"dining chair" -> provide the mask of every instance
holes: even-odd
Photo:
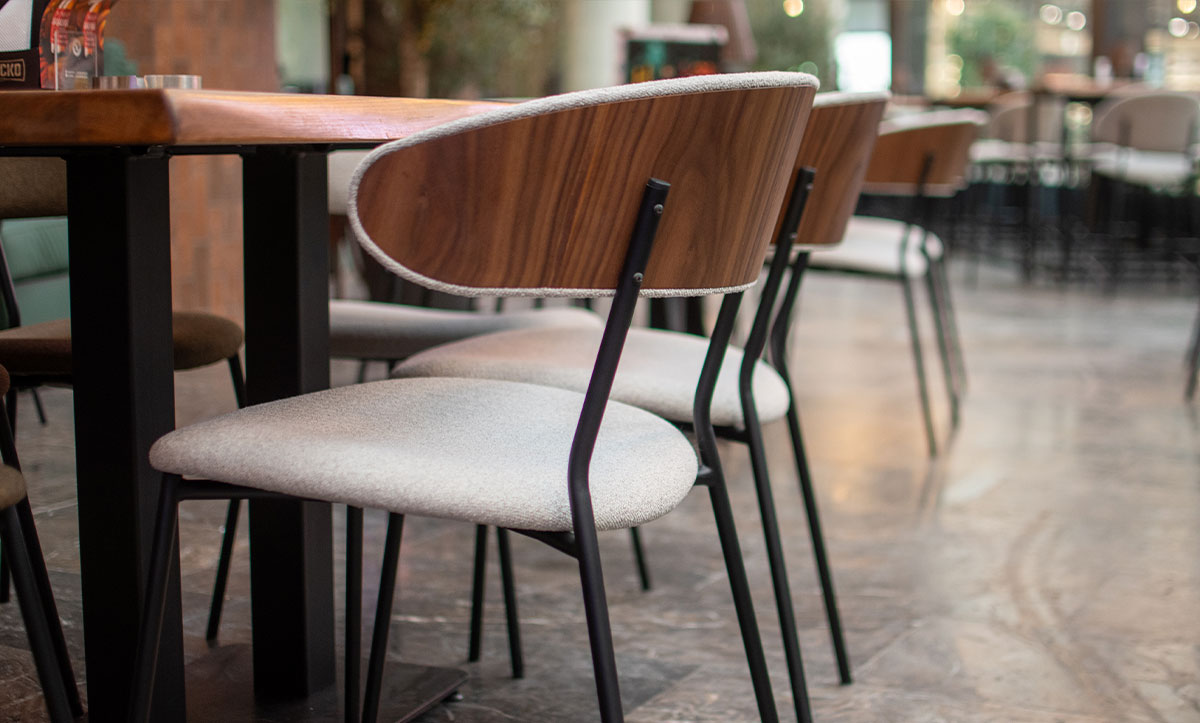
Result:
[[[362,711],[364,721],[376,717],[403,522],[410,513],[500,527],[540,540],[578,560],[601,720],[624,720],[597,543],[597,532],[639,525],[668,513],[697,483],[709,490],[761,720],[778,720],[713,430],[711,399],[742,293],[758,276],[817,84],[812,76],[796,73],[752,73],[678,79],[566,94],[523,103],[433,128],[376,149],[357,171],[351,190],[351,222],[363,247],[397,276],[432,289],[464,296],[614,297],[586,393],[496,380],[450,378],[398,379],[352,385],[255,406],[171,432],[152,447],[149,461],[164,474],[132,703],[133,720],[147,720],[179,500],[200,497],[299,497],[391,512]],[[725,294],[692,412],[700,455],[677,427],[649,412],[608,399],[637,297]],[[347,620],[345,718],[359,717],[358,621]],[[348,584],[347,611],[359,609],[360,586]],[[351,513],[347,542],[361,533],[361,518]],[[349,560],[350,579],[362,560]]]
[[[53,277],[65,277],[68,268],[65,164],[57,158],[0,158],[0,219],[39,219],[38,223],[16,228],[6,224],[0,251],[0,308],[6,323],[0,333],[0,363],[8,369],[13,382],[6,399],[9,426],[16,428],[16,393],[18,389],[35,390],[45,384],[71,385],[73,368],[70,320],[63,318],[23,325],[17,289],[9,262],[9,249],[20,254],[29,275],[43,282]],[[238,407],[245,406],[245,396],[240,350],[244,336],[239,325],[223,317],[203,312],[177,311],[173,313],[173,362],[177,372],[224,362],[228,365]],[[236,535],[238,502],[231,502],[226,521],[208,625],[209,638],[214,639],[222,608],[230,556]],[[7,600],[9,591],[7,557],[0,551],[0,601]],[[65,284],[55,287],[60,293],[66,289]]]
[[[931,231],[935,219],[934,199],[950,199],[964,188],[970,148],[987,116],[975,110],[929,112],[882,122],[862,191],[876,195],[908,198],[910,205],[906,221],[858,216],[849,220],[842,244],[811,254],[808,270],[839,273],[898,282],[902,287],[929,454],[936,457],[938,451],[914,300],[913,281],[923,279],[927,287],[949,402],[951,431],[958,427],[960,399],[966,388],[966,371],[945,268],[945,249],[941,239]]]
[[[13,582],[48,714],[52,723],[62,723],[80,718],[84,713],[38,537],[7,415],[0,414],[0,492],[0,537],[10,561]],[[10,378],[6,370],[0,365],[0,399],[9,391]]]
[[[797,715],[802,721],[810,719],[802,662],[786,565],[770,486],[761,427],[762,423],[782,419],[795,407],[788,383],[762,358],[777,305],[776,301],[795,241],[822,245],[841,239],[840,229],[852,212],[887,98],[886,94],[821,94],[817,95],[800,150],[789,158],[795,180],[776,218],[774,254],[746,346],[728,349],[715,390],[713,420],[719,437],[748,444],[785,651]],[[393,368],[393,377],[422,378],[450,376],[494,379],[556,386],[577,391],[585,389],[589,380],[589,360],[601,342],[599,333],[584,329],[527,329],[485,335],[437,347],[415,355]],[[707,352],[708,340],[685,333],[639,328],[630,331],[611,398],[646,409],[685,428],[690,426],[696,386]],[[794,447],[808,506],[810,524],[841,681],[850,683],[851,673],[815,502],[801,446]],[[815,180],[809,193],[806,178],[815,168]],[[799,442],[798,417],[793,438]]]

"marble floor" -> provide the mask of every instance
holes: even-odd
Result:
[[[985,269],[972,284],[953,276],[971,382],[960,429],[936,461],[926,457],[899,290],[886,284],[829,276],[808,279],[793,345],[801,404],[855,675],[853,686],[838,685],[784,427],[766,430],[814,710],[818,721],[1200,722],[1200,426],[1196,406],[1182,403],[1184,349],[1197,302],[1188,289],[1124,289],[1114,297],[1089,290],[1023,286],[1008,272]],[[465,663],[473,529],[463,525],[413,519],[407,527],[393,630],[392,654],[402,660],[462,667],[472,675],[458,699],[427,714],[422,722],[595,721],[594,696],[576,574],[570,560],[526,538],[514,540],[527,669],[524,680],[510,680],[497,571],[492,569],[483,660]],[[643,530],[655,587],[640,592],[625,535],[607,534],[602,542],[626,710],[637,723],[754,721],[756,713],[706,495],[695,493],[678,510]],[[74,497],[70,391],[48,390],[48,426],[37,426],[29,398],[22,398],[19,442],[39,526],[77,665],[82,660]],[[723,452],[780,708],[788,721],[791,705],[745,451],[730,445]],[[184,507],[182,529],[187,651],[193,659],[207,654],[203,631],[223,511],[221,504],[191,503]],[[40,702],[15,604],[0,607],[0,720],[40,720]],[[234,406],[224,371],[218,368],[178,375],[178,418],[188,422]],[[250,638],[245,536],[239,542],[220,645],[244,644]],[[368,514],[368,552],[382,545],[383,518]],[[933,384],[939,435],[948,436],[945,399]],[[368,553],[367,578],[376,577],[378,556]],[[351,380],[354,368],[338,365],[338,381]],[[927,359],[938,374],[930,332]],[[191,710],[198,721],[213,711]]]

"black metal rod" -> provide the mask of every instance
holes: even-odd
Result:
[[[744,351],[739,377],[739,394],[755,486],[784,651],[798,720],[807,721],[812,719],[784,554],[773,497],[761,428],[753,392],[753,378],[767,341],[771,321],[783,275],[787,268],[794,237],[814,175],[810,169],[802,168],[797,174],[788,206],[786,220],[776,240],[775,254],[762,289],[760,303]]]
[[[363,723],[374,723],[378,717],[383,671],[386,660],[391,617],[397,574],[404,519],[402,514],[389,513],[389,518],[382,565],[379,595],[376,610],[363,706]]]
[[[640,530],[637,526],[629,529],[632,548],[639,577],[640,584],[642,591],[649,591],[652,587],[652,583],[645,554],[640,535]]]
[[[50,623],[45,616],[46,606],[40,594],[29,552],[25,546],[21,522],[14,507],[0,511],[0,538],[8,552],[11,562],[14,583],[17,597],[48,711],[52,723],[64,723],[74,720],[65,685],[58,662]]]
[[[524,665],[517,597],[515,588],[510,541],[508,530],[496,527],[498,548],[508,636],[512,677],[521,680],[524,676]]]
[[[232,499],[228,504],[222,540],[210,606],[210,611],[206,631],[206,640],[210,643],[215,642],[218,636],[232,555],[236,538],[237,526],[241,507],[240,500]]]
[[[708,488],[747,659],[761,720],[765,723],[777,723],[778,717],[757,622],[717,448],[717,442],[711,422],[711,401],[742,296],[738,293],[728,295],[722,303],[699,380],[693,412],[693,422],[702,465],[704,469],[704,483]]]
[[[472,582],[472,601],[469,640],[468,662],[475,662],[480,659],[481,651],[485,595],[487,544],[487,537],[488,527],[484,525],[476,525],[475,548]]]
[[[1195,325],[1194,341],[1189,351],[1189,361],[1188,359],[1189,370],[1185,393],[1186,400],[1190,402],[1194,398],[1197,385],[1198,374],[1200,374],[1200,313],[1198,313]]]
[[[925,244],[921,244],[921,251],[926,261],[925,279],[935,331],[935,335],[942,367],[947,396],[950,406],[951,430],[958,426],[959,412],[959,402],[955,380],[956,374],[953,367],[940,291],[933,266],[934,262],[928,253]]]
[[[617,723],[623,720],[618,680],[588,477],[591,457],[634,310],[645,269],[670,185],[652,178],[647,182],[622,270],[572,444],[568,464],[568,486],[574,534],[601,718],[604,723]]]
[[[851,668],[838,608],[830,563],[829,565],[814,487],[807,458],[787,354],[787,331],[788,317],[793,308],[804,272],[807,266],[808,253],[801,253],[793,263],[792,275],[773,329],[771,344],[771,356],[773,365],[784,381],[790,398],[787,417],[800,488],[805,504],[811,541],[841,683],[846,686],[852,682]],[[780,318],[784,323],[781,327]]]
[[[920,334],[916,315],[911,282],[907,276],[902,273],[900,280],[902,287],[916,373],[919,397],[928,445],[930,457],[937,457],[937,444],[934,430],[923,356],[921,349]]]
[[[938,259],[935,265],[936,277],[941,295],[943,313],[945,314],[946,324],[950,346],[952,360],[957,377],[957,388],[960,400],[964,395],[969,385],[960,333],[954,304],[952,300],[951,290],[945,258]]]
[[[346,517],[346,585],[344,695],[344,719],[346,723],[357,723],[360,715],[361,657],[361,639],[363,532],[363,509],[355,506],[347,506]]]
[[[178,476],[164,474],[155,527],[139,635],[134,667],[129,720],[135,723],[145,723],[151,720],[151,705],[154,689],[160,638],[164,620],[168,578],[171,560],[174,556],[177,535],[178,501],[176,491]]]
[[[0,544],[0,604],[7,604],[11,599],[11,575],[10,564],[8,558],[8,553],[3,544]]]
[[[230,369],[231,379],[235,394],[236,404],[239,409],[244,408],[247,404],[246,392],[243,369],[239,355],[235,354],[227,359],[227,363]]]
[[[70,709],[76,717],[82,716],[84,711],[57,607],[39,539],[36,532],[33,513],[27,496],[15,506],[20,523],[24,546],[29,558],[35,583],[38,591],[38,599],[43,607],[43,616],[47,622],[61,679],[64,685]]]

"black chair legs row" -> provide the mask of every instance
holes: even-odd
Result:
[[[10,561],[13,582],[30,644],[39,680],[41,684],[52,723],[62,723],[73,720],[83,713],[73,675],[70,671],[69,662],[64,665],[58,653],[57,638],[61,640],[62,635],[57,616],[49,619],[47,612],[55,606],[44,597],[38,583],[32,553],[26,546],[24,538],[32,531],[25,531],[15,506],[0,511],[0,539],[6,550],[6,556]],[[68,674],[64,676],[64,666]]]
[[[524,665],[510,544],[507,529],[496,528],[510,653],[510,662],[513,679],[524,678]],[[477,662],[481,655],[486,575],[487,540],[488,526],[476,525],[476,532],[472,592],[472,603],[470,627],[468,661]]]

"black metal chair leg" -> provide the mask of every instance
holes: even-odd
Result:
[[[11,601],[11,574],[8,551],[6,545],[0,544],[0,604],[5,604]]]
[[[945,257],[937,260],[934,266],[936,273],[936,279],[941,297],[941,304],[945,317],[952,362],[957,375],[959,399],[964,396],[969,386],[968,377],[955,306],[953,302]]]
[[[363,706],[362,722],[374,723],[378,716],[384,666],[386,659],[397,572],[404,519],[403,515],[390,513],[383,557],[379,595],[376,610]]]
[[[576,545],[582,592],[600,714],[602,723],[624,723],[611,629],[595,528],[590,527],[580,530],[577,525]],[[589,503],[587,513],[591,513]]]
[[[805,450],[799,418],[793,398],[787,417],[798,472],[799,484],[805,504],[814,556],[824,600],[824,604],[839,672],[840,684],[847,685],[853,682],[850,663],[843,632],[830,565],[828,560],[815,492]]]
[[[34,388],[29,390],[34,404],[37,417],[41,426],[45,426],[47,423],[47,419],[44,407],[37,389]]]
[[[482,629],[484,610],[486,574],[487,540],[488,527],[484,525],[476,525],[476,532],[473,577],[468,662],[477,662],[481,655]]]
[[[651,590],[652,584],[640,535],[640,531],[638,527],[633,527],[629,529],[636,566],[637,566],[639,577],[642,591],[647,591]]]
[[[520,625],[512,562],[511,549],[508,530],[501,528],[496,528],[497,538],[509,644],[511,670],[513,679],[522,679],[524,675],[524,665],[522,645],[520,635]]]
[[[930,457],[937,457],[937,444],[934,430],[924,363],[920,341],[920,335],[914,303],[912,285],[907,275],[900,277],[904,298],[909,327],[919,394]]]
[[[718,472],[707,484],[738,619],[761,721],[765,723],[776,723],[779,719],[769,678],[762,642],[753,607],[752,599],[726,487]],[[801,718],[801,723],[810,723],[811,718]],[[807,699],[802,707],[807,708]]]
[[[357,723],[360,713],[361,659],[362,563],[363,533],[363,512],[361,508],[348,506],[346,525],[346,607],[345,618],[344,719],[346,723]]]
[[[163,621],[170,561],[174,554],[178,513],[178,476],[164,475],[154,535],[138,645],[135,661],[129,720],[134,723],[146,723],[151,720],[151,706],[159,645]]]
[[[84,711],[61,624],[42,550],[36,531],[33,512],[27,497],[15,506],[23,538],[23,543],[30,560],[34,581],[37,587],[39,600],[43,607],[43,617],[47,622],[61,678],[65,687],[68,704],[75,717],[82,717]]]
[[[933,268],[934,261],[926,255],[927,267],[925,277],[930,306],[935,329],[935,334],[942,367],[947,396],[950,407],[950,421],[951,429],[957,428],[959,417],[959,402],[955,380],[956,375],[951,358],[951,354],[946,327],[946,322],[940,293]]]
[[[206,633],[206,640],[210,643],[214,643],[218,636],[232,555],[236,537],[236,533],[240,510],[240,500],[230,500],[227,510],[222,542],[214,584]]]
[[[232,383],[235,394],[236,403],[238,408],[244,408],[247,403],[244,376],[240,359],[240,355],[235,355],[226,359],[230,369]]]
[[[1200,314],[1197,315],[1197,332],[1196,341],[1190,349],[1189,367],[1190,367],[1185,393],[1185,397],[1189,402],[1194,399],[1197,386],[1198,374],[1200,371]]]
[[[45,618],[46,605],[41,597],[29,551],[25,548],[20,519],[14,507],[0,511],[0,538],[8,551],[18,600],[50,718],[53,723],[64,723],[74,719],[67,695],[66,687],[58,662],[50,622]]]
[[[761,428],[751,399],[743,402],[748,446],[766,547],[781,635],[798,721],[811,720],[811,715],[790,587],[768,473]]]

